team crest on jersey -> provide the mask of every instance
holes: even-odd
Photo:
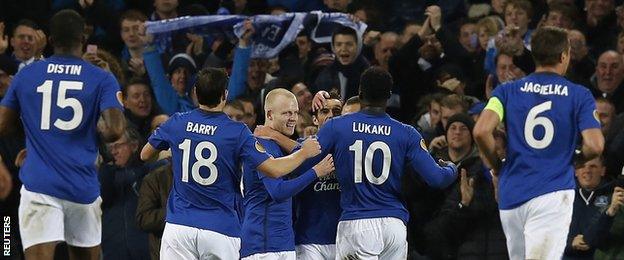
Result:
[[[121,91],[117,91],[116,93],[116,97],[119,103],[119,104],[123,106],[123,101],[122,103],[123,98],[122,93]]]
[[[265,153],[266,151],[264,147],[257,141],[255,143],[255,147],[257,150],[258,151],[262,153]]]
[[[425,143],[424,139],[421,139],[420,141],[420,145],[423,150],[428,151],[427,147]]]
[[[602,196],[597,196],[594,202],[594,206],[598,207],[599,208],[603,208],[609,205],[608,197],[603,195]]]

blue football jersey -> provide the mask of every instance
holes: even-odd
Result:
[[[292,225],[292,196],[299,192],[316,179],[316,173],[311,169],[300,175],[290,179],[285,177],[275,178],[268,177],[254,168],[245,164],[243,168],[244,202],[244,217],[241,238],[241,257],[246,257],[255,254],[271,252],[294,251],[295,247],[294,233]],[[275,157],[280,157],[284,156],[278,144],[271,140],[258,138],[259,142],[263,145],[268,153]]]
[[[20,179],[27,190],[48,195],[73,202],[87,204],[93,202],[100,194],[95,164],[98,152],[96,124],[102,111],[110,108],[123,109],[116,95],[120,88],[115,78],[109,73],[77,57],[55,55],[43,61],[39,61],[25,67],[14,77],[8,90],[0,105],[10,108],[20,113],[26,136],[26,147],[28,154],[20,171]]]
[[[428,184],[435,187],[445,187],[451,184],[456,178],[456,170],[451,167],[440,167],[429,154],[421,136],[413,127],[399,122],[391,118],[385,113],[381,114],[364,110],[356,113],[334,118],[325,123],[318,132],[318,138],[323,152],[321,156],[328,153],[333,154],[337,176],[341,191],[341,205],[342,211],[341,220],[347,220],[386,217],[395,217],[407,222],[408,218],[408,213],[401,201],[401,177],[406,166],[412,167],[415,171],[419,173]]]
[[[554,191],[575,188],[573,157],[576,145],[578,144],[581,131],[591,128],[600,128],[600,124],[595,114],[596,107],[595,102],[589,90],[583,86],[577,85],[554,73],[533,73],[521,79],[497,87],[493,92],[492,99],[498,99],[504,111],[503,116],[507,137],[507,148],[506,159],[501,170],[499,180],[499,208],[504,209],[514,208],[535,197]]]
[[[166,222],[208,230],[234,237],[240,237],[240,222],[237,210],[240,199],[240,175],[243,161],[251,167],[255,168],[269,158],[263,147],[259,144],[245,125],[231,120],[227,115],[221,112],[209,112],[198,109],[175,114],[152,134],[148,141],[154,147],[161,150],[172,149],[173,186],[168,200]]]
[[[340,187],[335,172],[326,176],[320,178],[309,185],[295,197],[293,205],[294,207],[294,218],[295,240],[296,245],[305,244],[322,244],[320,245],[335,244],[337,227],[342,211],[340,207]]]

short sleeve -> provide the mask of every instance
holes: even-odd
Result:
[[[170,126],[175,119],[175,114],[174,116],[164,123],[159,126],[151,135],[148,139],[148,143],[158,150],[166,150],[170,148],[170,145],[169,140],[171,140],[170,131],[169,133]]]
[[[252,134],[248,128],[244,127],[240,137],[241,151],[240,153],[245,163],[249,165],[250,168],[255,169],[262,163],[267,160],[271,157],[266,151],[263,145],[255,139]]]
[[[505,90],[507,85],[513,83],[509,83],[501,85],[500,85],[493,90],[490,100],[495,97],[496,98],[500,101],[502,105],[505,105],[507,102],[507,94]]]
[[[110,73],[106,73],[106,74],[102,82],[100,83],[101,93],[99,101],[99,106],[100,112],[110,108],[115,108],[123,110],[121,102],[121,94],[119,85],[116,79]]]
[[[588,90],[583,89],[580,93],[579,97],[579,101],[577,104],[577,120],[579,129],[579,132],[587,129],[594,128],[600,128],[600,122],[599,120],[595,101]]]
[[[17,93],[18,95],[17,90],[19,89],[18,84],[22,81],[18,79],[19,77],[20,76],[16,75],[11,82],[11,83],[7,91],[1,101],[0,104],[2,106],[9,108],[18,112],[20,111],[20,107],[18,98]]]

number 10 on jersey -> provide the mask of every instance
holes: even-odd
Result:
[[[371,183],[377,185],[381,185],[389,178],[390,166],[392,158],[389,146],[385,142],[377,141],[370,144],[366,150],[364,158],[364,170],[367,180]],[[357,140],[348,148],[355,153],[354,160],[354,179],[355,183],[362,183],[362,174],[363,140]],[[374,155],[377,150],[381,150],[383,158],[382,163],[383,163],[381,173],[377,178],[373,172],[372,164]]]

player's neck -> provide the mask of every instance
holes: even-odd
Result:
[[[563,66],[557,65],[555,66],[537,66],[535,70],[535,73],[554,73],[560,75],[564,75],[565,73],[565,69],[563,69]]]
[[[200,104],[198,108],[206,112],[223,112],[223,106],[224,105],[220,104],[214,107],[210,107],[203,105]]]
[[[55,48],[54,50],[54,54],[56,55],[67,56],[71,56],[75,57],[80,58],[82,57],[82,53],[81,49],[66,50]]]

